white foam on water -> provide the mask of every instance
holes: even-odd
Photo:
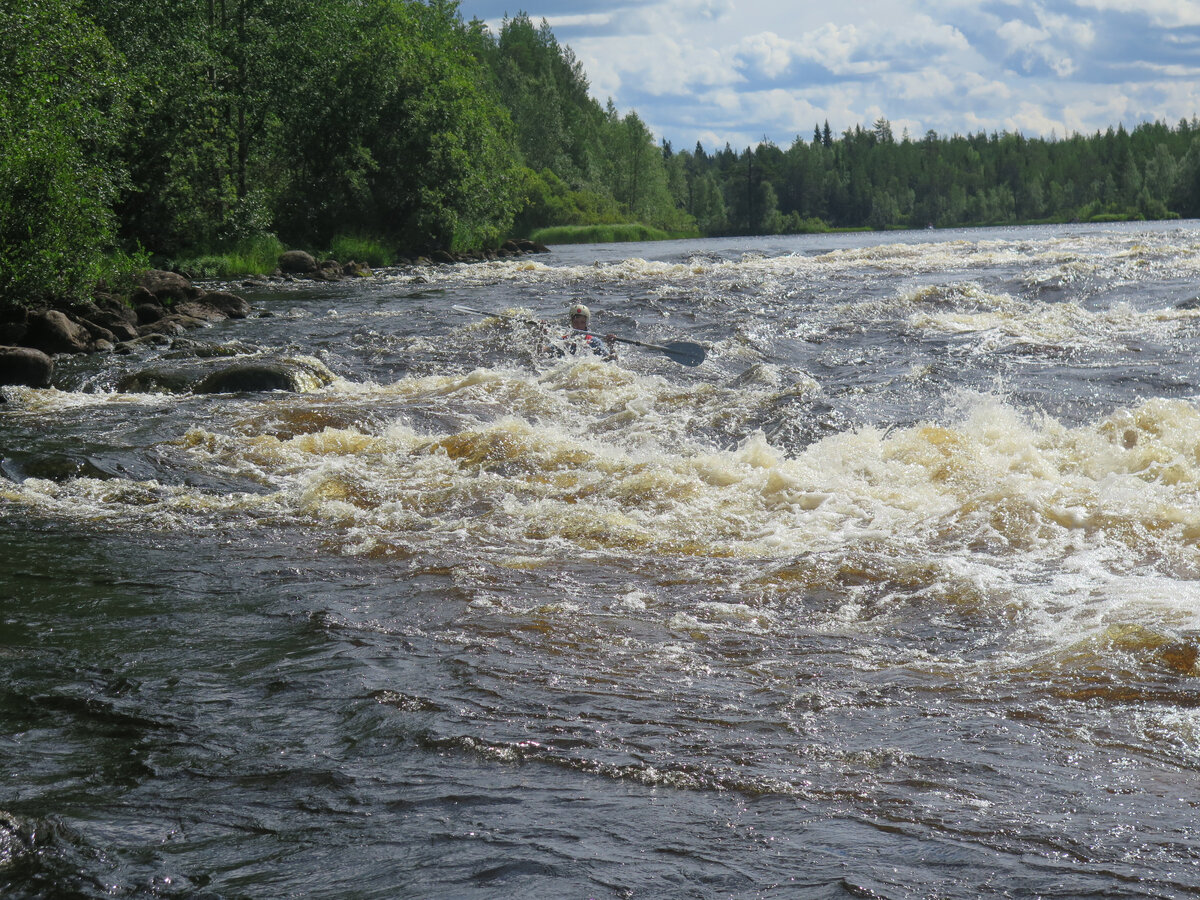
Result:
[[[1195,502],[1200,485],[1200,413],[1185,401],[1153,400],[1086,427],[1069,429],[1049,418],[1033,421],[992,396],[963,397],[957,419],[886,431],[868,428],[835,433],[789,456],[756,431],[731,449],[716,449],[696,423],[727,412],[728,397],[707,384],[683,389],[654,378],[591,362],[572,364],[542,376],[488,369],[461,376],[409,379],[372,391],[359,386],[349,395],[364,403],[401,396],[426,408],[435,401],[449,414],[469,405],[473,424],[454,431],[420,431],[401,419],[375,432],[332,427],[286,436],[257,432],[247,423],[225,431],[195,426],[178,443],[199,469],[248,478],[275,491],[256,503],[279,506],[280,514],[379,531],[382,536],[419,518],[469,530],[483,526],[516,542],[554,538],[617,551],[689,556],[764,558],[871,543],[907,551],[971,544],[996,557],[1015,552],[1036,559],[1062,559],[1086,541],[1121,549],[1131,563],[1161,568],[1173,575],[1199,572],[1200,509]],[[36,506],[75,491],[89,506],[140,507],[121,479],[99,482],[81,479],[51,486],[33,479],[6,489]],[[220,499],[181,486],[154,490],[155,504],[220,508]]]
[[[167,530],[284,526],[349,556],[474,555],[512,571],[536,571],[573,556],[622,570],[645,560],[666,561],[686,580],[711,561],[721,561],[765,603],[751,602],[733,590],[701,598],[677,623],[690,632],[778,628],[777,599],[835,590],[839,600],[824,609],[831,627],[854,628],[909,595],[966,615],[979,608],[1018,623],[1026,636],[1022,652],[1076,646],[1138,621],[1165,641],[1200,630],[1200,453],[1200,411],[1187,399],[1152,399],[1076,427],[1016,409],[1001,396],[968,392],[945,399],[949,412],[905,427],[842,429],[789,451],[759,428],[787,400],[821,395],[817,377],[774,363],[755,363],[735,379],[679,381],[589,359],[569,359],[536,371],[502,367],[403,378],[388,384],[333,383],[312,394],[227,404],[158,449],[191,472],[251,483],[254,491],[130,479],[0,482],[0,504],[71,520]],[[1034,278],[1155,277],[1197,266],[1178,251],[1191,233],[1130,241],[1124,237],[1075,239],[897,244],[805,256],[663,263],[632,259],[605,266],[557,267],[526,261],[429,270],[430,281],[470,283],[496,279],[556,284],[651,281],[664,292],[713,283],[769,285],[777,293],[796,280],[874,267],[890,274],[964,271],[1035,257]],[[945,282],[842,303],[820,313],[825,319],[899,317],[912,332],[984,335],[1002,343],[1091,346],[1193,324],[1200,312],[1178,309],[1138,310],[1120,301],[1105,309],[1022,299],[956,274]],[[32,417],[104,405],[154,407],[161,396],[9,390],[9,415]],[[654,598],[626,593],[631,610]],[[325,412],[336,405],[342,422],[329,425]]]

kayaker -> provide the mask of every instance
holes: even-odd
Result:
[[[616,360],[616,338],[614,334],[606,334],[603,339],[589,330],[590,312],[587,306],[577,302],[570,307],[569,318],[572,333],[564,335],[563,338],[572,353],[576,352],[576,348],[581,343],[593,352],[607,360]]]

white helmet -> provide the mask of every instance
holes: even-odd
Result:
[[[585,319],[590,320],[590,311],[587,306],[581,303],[576,303],[570,308],[569,317],[573,319],[575,316],[582,315]]]

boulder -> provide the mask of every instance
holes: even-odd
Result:
[[[166,300],[181,301],[194,298],[200,294],[199,289],[195,288],[188,279],[177,273],[161,270],[147,270],[139,275],[137,279],[139,286],[143,287],[157,298],[160,302]]]
[[[145,393],[178,393],[193,392],[199,394],[237,393],[273,391],[302,392],[318,389],[334,381],[334,374],[315,358],[241,357],[232,359],[181,361],[175,364],[158,364],[128,375],[119,381],[117,386],[122,392]]]
[[[309,253],[299,250],[292,250],[281,254],[278,260],[278,265],[281,272],[289,274],[308,274],[318,270],[317,262]]]
[[[102,340],[107,341],[111,344],[117,340],[116,336],[114,332],[100,325],[82,317],[77,317],[76,322],[87,331],[92,342],[97,342]]]
[[[136,325],[142,326],[157,322],[166,316],[166,312],[163,306],[155,300],[152,302],[142,302],[137,305],[135,310],[136,318]]]
[[[65,454],[48,454],[44,456],[34,456],[18,462],[21,478],[37,478],[60,483],[77,478],[91,478],[101,480],[113,478],[115,474],[100,467],[94,459],[85,456]]]
[[[120,320],[132,325],[136,325],[137,317],[134,307],[115,295],[97,293],[93,301],[100,313],[93,319],[103,324],[109,320]]]
[[[0,347],[0,384],[11,385],[23,385],[31,387],[49,387],[55,364],[50,356],[36,349],[28,347]]]
[[[243,298],[232,293],[219,291],[206,294],[203,298],[204,303],[222,312],[229,318],[237,319],[246,318],[251,310],[249,303]]]
[[[203,394],[278,391],[298,392],[293,374],[288,367],[278,362],[260,362],[237,363],[214,372],[204,378],[195,388],[195,392]]]
[[[228,317],[223,312],[208,304],[205,300],[185,302],[177,305],[174,309],[175,315],[185,316],[208,323],[222,321]]]
[[[56,353],[86,353],[91,347],[91,337],[87,330],[72,320],[63,312],[56,310],[38,310],[30,313],[27,322],[28,330],[24,340],[24,344],[51,354]]]
[[[204,394],[273,391],[303,392],[317,389],[331,383],[334,376],[328,368],[314,359],[290,359],[257,359],[232,362],[210,373],[194,388],[195,392]]]
[[[156,296],[144,287],[138,286],[133,292],[130,298],[130,306],[134,309],[143,304],[161,305]]]
[[[191,390],[197,379],[197,372],[184,367],[169,367],[159,366],[142,370],[125,376],[118,381],[117,390],[126,393],[164,393],[171,394],[184,393]]]
[[[183,317],[172,315],[163,317],[157,320],[140,325],[137,330],[140,337],[152,334],[169,335],[176,335],[183,334],[186,329],[185,321],[196,321],[189,318],[185,320]]]
[[[118,341],[125,341],[132,340],[138,337],[137,328],[122,317],[107,313],[102,310],[95,324],[99,325],[111,332]]]
[[[28,325],[23,321],[18,322],[12,321],[7,322],[0,322],[0,345],[23,345],[28,331]]]

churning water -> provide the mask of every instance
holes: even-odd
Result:
[[[578,246],[519,260],[382,273],[355,284],[240,289],[265,317],[224,324],[133,355],[61,360],[54,390],[7,389],[0,413],[0,894],[17,897],[677,898],[692,897],[1177,897],[1200,893],[1200,364],[1200,224],[1180,223]],[[130,372],[228,354],[302,358],[328,376],[304,393],[202,395],[121,392]],[[618,361],[538,355],[541,336],[520,317],[555,321],[577,300],[590,305],[595,328],[648,342],[698,341],[709,355],[697,369],[625,344]],[[462,303],[506,318],[456,312]]]

